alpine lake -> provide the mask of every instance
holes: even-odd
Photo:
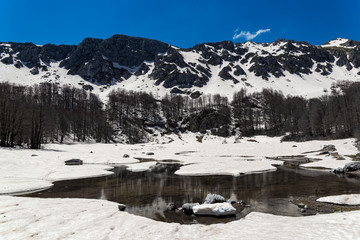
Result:
[[[220,175],[202,176],[179,176],[174,173],[182,165],[172,162],[158,164],[148,171],[138,172],[127,171],[125,166],[116,167],[112,170],[114,174],[110,176],[75,180],[71,180],[55,182],[53,187],[45,191],[24,195],[28,197],[55,198],[76,198],[103,199],[127,205],[125,211],[134,214],[165,222],[177,222],[183,224],[205,224],[224,223],[242,218],[253,211],[294,217],[360,209],[360,206],[344,206],[317,202],[316,199],[324,196],[356,193],[360,193],[360,178],[352,176],[334,174],[329,171],[309,170],[297,167],[277,166],[276,170],[265,172],[241,175],[237,177]],[[225,217],[197,216],[184,214],[180,207],[185,203],[203,203],[208,193],[218,194],[236,202],[233,206],[237,209],[236,215]],[[166,209],[171,202],[178,208],[174,211]]]

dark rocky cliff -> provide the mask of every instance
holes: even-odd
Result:
[[[105,40],[90,38],[85,39],[78,45],[59,45],[47,44],[43,46],[38,46],[31,43],[0,43],[0,60],[2,64],[13,65],[19,68],[28,68],[29,72],[35,75],[42,71],[46,71],[53,61],[61,62],[59,66],[68,70],[68,74],[81,76],[85,80],[102,84],[109,84],[114,81],[121,82],[133,76],[146,76],[154,81],[154,85],[162,85],[173,92],[186,93],[188,88],[205,86],[211,77],[217,76],[220,81],[231,81],[235,84],[246,80],[247,74],[252,73],[257,77],[266,81],[271,77],[283,77],[288,73],[302,76],[317,73],[326,76],[331,74],[335,66],[343,68],[349,71],[360,68],[360,43],[352,40],[343,41],[341,44],[335,45],[328,42],[321,46],[314,46],[306,42],[299,42],[281,39],[274,42],[261,44],[249,42],[235,44],[229,40],[217,43],[210,43],[198,44],[188,49],[180,49],[155,40],[121,35],[115,35]],[[185,59],[189,54],[196,57],[192,59]],[[219,69],[216,73],[211,70],[215,67]],[[360,69],[356,70],[360,76]]]

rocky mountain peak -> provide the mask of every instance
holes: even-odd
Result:
[[[258,89],[260,87],[276,87],[288,92],[295,91],[294,86],[310,83],[314,86],[330,86],[333,81],[340,80],[356,80],[360,74],[360,42],[340,38],[329,41],[320,46],[315,46],[303,41],[280,39],[270,43],[257,43],[249,41],[235,44],[231,41],[198,44],[191,48],[181,49],[159,41],[144,38],[115,35],[107,39],[86,38],[78,45],[58,45],[48,44],[41,46],[30,43],[0,43],[0,62],[5,66],[14,66],[19,69],[24,69],[39,79],[47,79],[51,80],[53,75],[58,77],[52,81],[59,81],[63,78],[52,68],[56,66],[66,71],[66,73],[95,86],[129,85],[138,90],[156,89],[158,91],[186,94],[224,91],[231,92],[242,87]],[[317,79],[321,84],[313,83],[313,79]]]

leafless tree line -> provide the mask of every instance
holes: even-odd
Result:
[[[360,132],[360,83],[341,82],[333,86],[333,93],[317,98],[307,99],[295,96],[284,96],[281,92],[269,89],[256,93],[248,93],[243,89],[234,94],[232,101],[218,94],[201,96],[195,99],[186,96],[173,94],[167,95],[161,99],[155,99],[151,94],[140,92],[130,92],[123,90],[115,90],[110,93],[106,105],[95,95],[84,90],[68,86],[59,87],[58,85],[46,83],[30,87],[22,86],[6,83],[0,83],[0,146],[7,146],[24,145],[34,149],[40,148],[42,143],[55,142],[62,142],[66,139],[73,141],[84,141],[93,140],[99,142],[105,142],[116,141],[116,135],[126,136],[128,144],[147,141],[151,135],[156,134],[179,133],[187,131],[209,133],[226,137],[239,132],[245,136],[251,136],[257,134],[264,134],[273,136],[286,134],[285,140],[303,140],[321,138],[339,138],[357,136]]]

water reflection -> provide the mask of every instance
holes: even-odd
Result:
[[[158,220],[185,223],[205,223],[224,222],[243,217],[251,211],[255,211],[292,216],[300,216],[299,209],[288,201],[293,197],[300,196],[319,196],[355,193],[360,193],[360,181],[357,179],[334,175],[330,173],[280,167],[276,171],[257,174],[244,175],[239,177],[225,176],[198,176],[194,177],[173,175],[176,168],[172,167],[159,169],[153,172],[145,172],[135,173],[126,171],[125,168],[115,168],[113,176],[102,178],[57,182],[54,187],[43,192],[29,195],[31,196],[51,198],[56,197],[106,199],[128,205],[126,211]],[[173,201],[178,207],[187,202],[203,202],[205,197],[209,193],[216,193],[236,201],[242,200],[251,205],[237,215],[236,218],[222,219],[189,216],[165,211],[167,204]]]

